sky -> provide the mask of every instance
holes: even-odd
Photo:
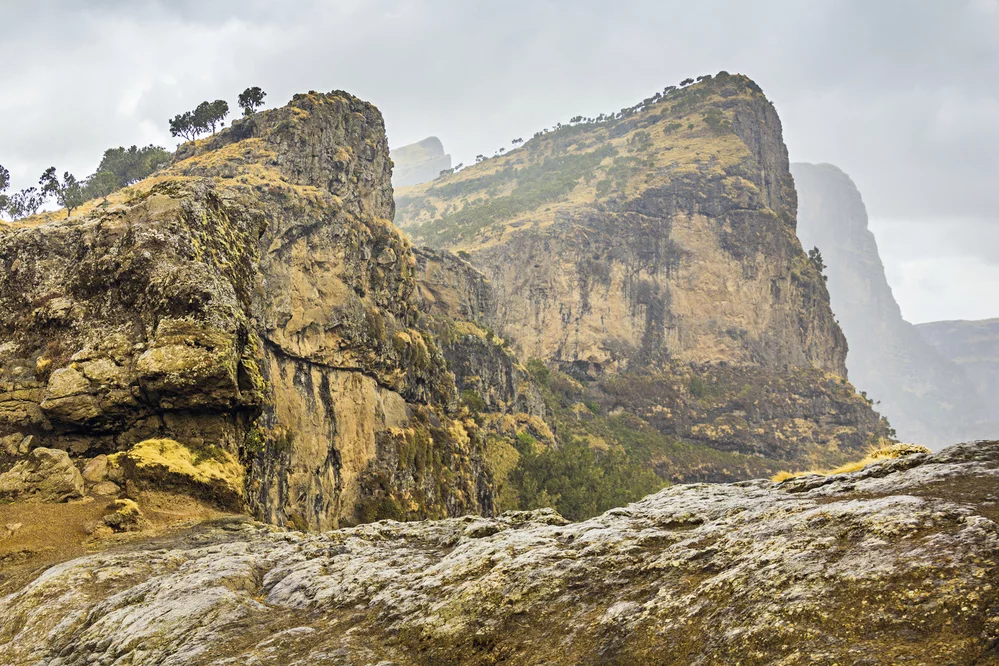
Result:
[[[89,175],[108,146],[155,143],[173,149],[167,119],[207,99],[226,98],[232,107],[243,88],[256,85],[266,90],[268,107],[283,104],[296,92],[343,89],[377,105],[385,116],[390,145],[399,146],[436,134],[457,164],[578,114],[593,115],[626,107],[686,77],[724,70],[751,76],[779,110],[792,161],[831,162],[848,173],[863,194],[891,284],[906,318],[914,322],[999,316],[999,0],[642,0],[281,0],[3,0],[0,24],[7,27],[0,48],[0,162],[11,171],[14,187],[30,186],[47,166]]]

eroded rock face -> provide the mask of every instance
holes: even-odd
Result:
[[[397,224],[419,242],[461,253],[488,278],[495,304],[494,328],[523,363],[535,358],[585,383],[592,401],[626,384],[633,399],[645,402],[641,387],[654,383],[660,399],[639,415],[654,414],[663,436],[691,439],[699,446],[763,455],[786,466],[853,456],[889,433],[888,427],[845,380],[847,343],[830,310],[827,288],[817,265],[806,256],[795,233],[797,201],[777,112],[752,80],[722,73],[710,80],[649,99],[616,115],[539,133],[522,147],[429,183],[397,191]],[[720,464],[700,478],[732,479]],[[635,411],[615,400],[599,407]]]
[[[381,116],[375,108],[343,92],[297,95],[288,106],[253,115],[201,143],[183,145],[169,168],[111,198],[111,206],[85,206],[77,217],[38,225],[29,220],[0,239],[0,433],[34,434],[40,444],[90,456],[118,452],[148,440],[176,440],[197,457],[216,447],[237,458],[246,471],[245,500],[256,515],[276,523],[323,529],[358,520],[372,502],[403,507],[397,517],[436,517],[492,509],[475,438],[456,436],[457,390],[432,335],[420,327],[413,274],[415,259],[408,243],[390,223],[394,210],[387,145]],[[433,469],[416,477],[407,470],[386,470],[380,449],[417,436],[433,454]],[[446,464],[455,480],[442,492],[436,472]]]
[[[11,469],[0,475],[0,499],[34,502],[60,502],[82,498],[84,490],[84,479],[65,451],[40,447],[31,451],[27,458],[15,464]]]
[[[94,554],[54,568],[0,601],[0,659],[13,666],[48,663],[65,666],[118,660],[162,664],[307,663],[479,664],[499,658],[510,664],[900,664],[991,663],[999,630],[993,611],[999,600],[999,505],[994,491],[999,477],[999,442],[979,442],[875,464],[851,475],[800,478],[778,485],[766,481],[675,487],[585,522],[568,524],[550,511],[417,523],[382,522],[318,535],[283,533],[250,522],[205,526],[181,537],[128,551]]]

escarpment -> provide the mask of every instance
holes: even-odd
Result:
[[[137,451],[157,459],[148,466],[174,471],[212,459],[237,461],[245,473],[235,492],[255,515],[270,522],[323,529],[378,517],[413,518],[492,512],[491,491],[474,425],[459,414],[457,388],[432,334],[422,326],[414,292],[416,256],[391,223],[394,210],[388,153],[382,118],[373,106],[338,91],[297,96],[285,107],[255,114],[210,138],[182,146],[169,168],[111,197],[107,206],[93,202],[65,221],[17,224],[0,237],[0,434],[87,458]],[[147,442],[173,442],[157,449]]]
[[[795,232],[797,201],[777,113],[755,84],[745,77],[723,73],[686,88],[668,90],[622,112],[540,132],[522,147],[422,185],[397,191],[397,224],[418,241],[461,253],[490,280],[495,302],[490,324],[524,363],[534,358],[565,377],[561,398],[568,420],[589,439],[611,445],[656,431],[660,437],[648,459],[668,479],[730,480],[771,470],[773,463],[812,464],[842,460],[890,434],[890,428],[846,380],[846,341],[833,316],[820,266],[804,252]],[[691,446],[738,455],[678,464],[677,449]]]

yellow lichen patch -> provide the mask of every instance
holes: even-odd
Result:
[[[139,443],[127,451],[109,456],[109,462],[140,478],[154,483],[161,482],[167,486],[187,486],[196,494],[207,495],[228,505],[242,501],[245,475],[245,469],[232,454],[214,446],[195,451],[172,439],[150,439]]]
[[[910,455],[931,453],[929,448],[919,445],[900,443],[891,443],[870,452],[861,460],[850,462],[830,470],[815,470],[799,472],[793,472],[783,471],[773,476],[771,480],[775,483],[779,483],[791,479],[809,475],[816,475],[827,476],[852,473],[863,469],[870,464],[883,460],[899,458]]]

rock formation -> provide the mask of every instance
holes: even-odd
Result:
[[[426,184],[398,191],[396,223],[418,241],[461,253],[490,280],[494,305],[487,319],[523,363],[534,358],[580,382],[573,399],[601,415],[630,414],[675,443],[748,456],[681,465],[658,443],[649,459],[666,478],[717,480],[744,478],[782,465],[828,463],[851,456],[887,434],[887,427],[846,381],[846,342],[832,315],[822,274],[803,251],[795,234],[796,196],[776,112],[752,80],[722,73],[701,83],[653,97],[610,118],[591,119],[539,133],[523,147]],[[614,442],[592,429],[586,436]]]
[[[285,532],[260,524],[230,520],[70,561],[33,576],[0,598],[0,662],[11,666],[107,664],[473,664],[737,664],[993,664],[999,633],[999,513],[995,491],[999,476],[999,442],[980,442],[873,464],[856,473],[831,477],[805,476],[778,485],[767,481],[675,487],[587,521],[569,524],[548,510],[417,523],[382,522],[315,535]]]
[[[999,433],[999,319],[975,321],[948,321],[917,324],[916,328],[922,337],[946,358],[961,368],[985,405],[991,434]]]
[[[442,142],[436,137],[429,137],[419,142],[391,150],[391,157],[394,163],[392,182],[395,187],[405,187],[431,181],[439,177],[440,172],[451,169],[452,164],[451,155],[445,154]]]
[[[375,108],[343,92],[298,94],[288,106],[251,115],[209,139],[183,145],[169,168],[112,197],[109,205],[88,204],[67,220],[30,219],[0,235],[0,435],[87,457],[110,454],[140,487],[153,475],[175,484],[186,477],[196,494],[225,481],[238,494],[224,505],[246,505],[261,520],[321,529],[378,517],[415,518],[492,512],[491,492],[475,424],[457,413],[457,389],[431,333],[420,326],[413,250],[391,223],[394,210],[387,145],[381,116]]]
[[[890,421],[903,441],[917,442],[936,447],[988,434],[987,417],[980,394],[963,370],[925,341],[913,325],[904,320],[887,281],[874,236],[868,228],[868,218],[860,193],[847,175],[832,165],[793,164],[791,168],[799,197],[798,234],[805,248],[819,247],[825,263],[832,308],[849,342],[848,366],[852,382],[879,403],[878,408]]]

